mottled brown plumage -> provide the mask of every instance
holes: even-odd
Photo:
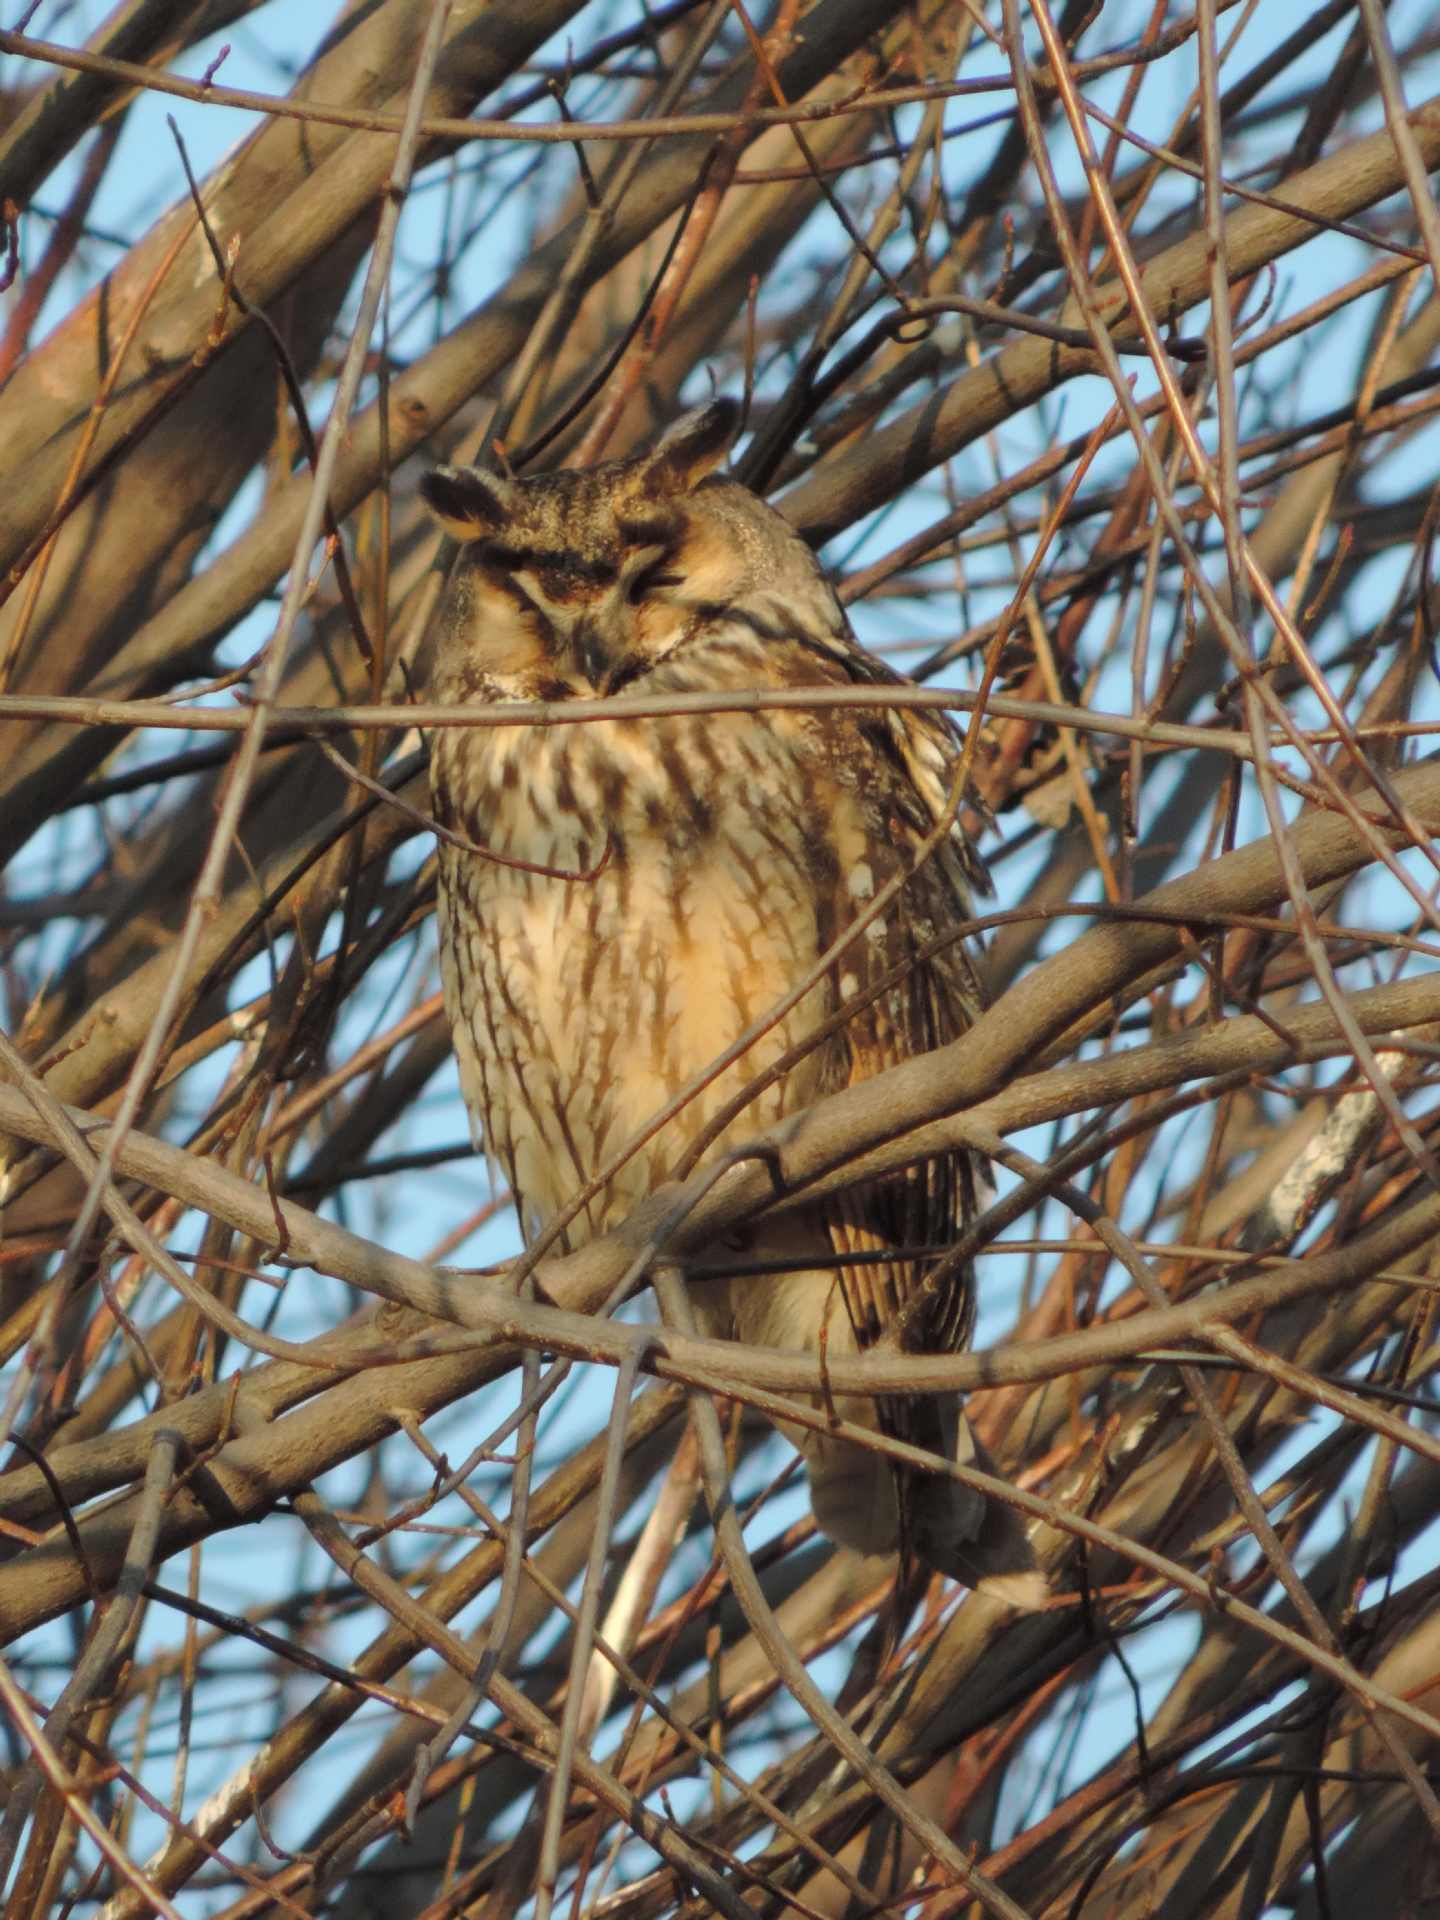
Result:
[[[956,736],[942,715],[915,710],[791,709],[605,721],[572,726],[438,730],[432,751],[436,817],[467,840],[539,872],[440,844],[440,951],[464,1095],[487,1152],[508,1177],[530,1238],[633,1141],[644,1140],[570,1224],[568,1245],[613,1226],[664,1179],[738,1091],[793,1050],[801,1055],[717,1136],[736,1144],[821,1096],[957,1036],[972,1020],[982,996],[962,939],[977,862],[957,827],[815,987],[718,1072],[712,1065],[740,1035],[764,1019],[889,879],[908,869],[945,808],[958,757]],[[712,474],[733,433],[734,409],[722,402],[681,419],[652,452],[597,468],[520,480],[442,468],[422,484],[427,502],[461,545],[440,619],[434,691],[455,704],[891,683],[894,677],[858,645],[815,558],[782,518],[737,482]],[[925,1267],[897,1250],[947,1243],[974,1211],[972,1168],[954,1154],[758,1227],[727,1259],[792,1262],[783,1275],[691,1281],[697,1315],[708,1332],[781,1348],[841,1353],[874,1344],[910,1300],[906,1344],[942,1350],[963,1344],[971,1321],[968,1275],[931,1301],[915,1295]],[[786,1427],[808,1463],[817,1522],[831,1537],[867,1552],[905,1546],[944,1571],[1025,1603],[1039,1597],[1028,1546],[1009,1512],[934,1474],[896,1477],[882,1458],[852,1446]],[[975,1457],[959,1409],[929,1400],[881,1405],[854,1398],[837,1411],[960,1458]],[[666,1102],[695,1083],[681,1113],[644,1139]],[[834,1014],[884,980],[884,991],[821,1035]],[[820,1270],[806,1261],[851,1256]]]

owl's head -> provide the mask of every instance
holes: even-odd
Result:
[[[554,699],[615,693],[714,628],[718,619],[771,598],[791,604],[798,591],[829,593],[810,553],[781,517],[736,482],[714,475],[737,429],[738,407],[719,399],[680,418],[649,451],[593,468],[513,479],[471,468],[439,467],[421,481],[422,498],[461,548],[449,580],[441,641],[445,676],[506,697]]]

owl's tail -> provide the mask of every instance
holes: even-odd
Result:
[[[1021,1518],[1011,1505],[936,1473],[909,1474],[905,1494],[909,1538],[916,1556],[930,1567],[1012,1607],[1029,1610],[1042,1608],[1049,1598],[1047,1583]],[[936,1451],[957,1463],[995,1476],[998,1471],[959,1407],[931,1401],[941,1428]]]
[[[812,1507],[818,1527],[832,1540],[866,1554],[894,1551],[902,1543],[926,1566],[1015,1608],[1033,1610],[1045,1606],[1049,1590],[1023,1523],[1013,1507],[941,1474],[904,1470],[899,1485],[893,1464],[880,1453],[797,1428],[782,1429],[805,1456],[809,1470]],[[920,1399],[907,1406],[906,1437],[942,1457],[993,1475],[998,1471],[957,1405]],[[839,1410],[853,1419],[857,1410],[846,1403]]]

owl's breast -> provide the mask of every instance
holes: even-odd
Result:
[[[757,727],[753,716],[711,717],[440,736],[434,781],[443,819],[471,840],[531,870],[441,844],[440,920],[443,973],[467,1105],[518,1194],[529,1234],[681,1098],[683,1104],[608,1182],[587,1211],[589,1231],[603,1230],[670,1174],[689,1142],[739,1090],[815,1029],[829,1009],[824,985],[784,1012],[732,1062],[725,1052],[768,1015],[809,968],[831,935],[817,902],[833,893],[830,857],[813,826],[826,812],[794,730]],[[811,1059],[762,1092],[731,1126],[737,1136],[751,1133],[815,1094],[821,1068]]]

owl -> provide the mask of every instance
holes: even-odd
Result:
[[[431,750],[434,815],[457,839],[439,844],[439,933],[444,991],[466,1104],[486,1151],[508,1179],[527,1239],[604,1175],[568,1228],[566,1246],[612,1228],[673,1173],[702,1133],[733,1146],[819,1098],[964,1032],[983,1000],[963,934],[979,862],[958,827],[922,862],[916,855],[945,809],[958,759],[958,737],[938,711],[804,706],[603,719],[568,725],[437,729]],[[433,672],[435,699],[462,707],[649,696],[840,690],[897,683],[857,642],[814,555],[779,514],[719,469],[736,427],[736,408],[720,400],[681,418],[650,451],[593,468],[516,479],[468,468],[439,468],[422,480],[422,497],[459,547],[438,616]],[[974,1214],[975,1170],[958,1152],[761,1223],[722,1251],[726,1272],[686,1276],[697,1319],[706,1334],[774,1348],[840,1355],[871,1347],[902,1314],[907,1346],[949,1351],[967,1340],[972,1314],[969,1275],[926,1296],[926,1265]],[[816,1524],[834,1541],[867,1554],[895,1550],[1014,1604],[1038,1604],[1044,1586],[1014,1511],[934,1473],[895,1470],[881,1454],[789,1424],[781,1430],[805,1457]],[[838,1414],[966,1462],[983,1458],[957,1404],[919,1396],[908,1401],[838,1398]],[[896,874],[906,883],[792,1006],[784,1000]],[[712,1127],[744,1088],[752,1095],[724,1125]],[[654,1124],[681,1092],[680,1112]],[[754,1029],[738,1059],[723,1056]]]

